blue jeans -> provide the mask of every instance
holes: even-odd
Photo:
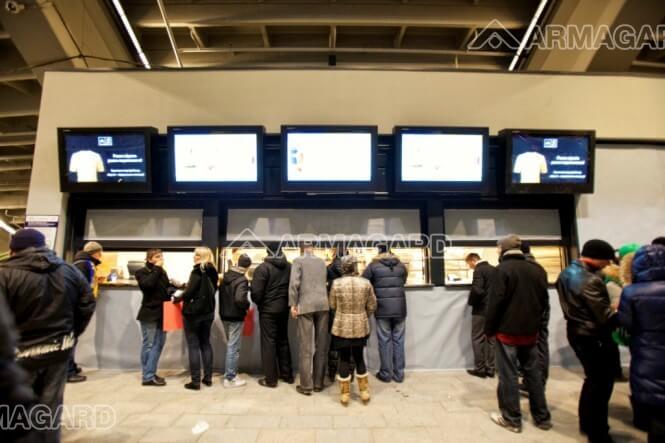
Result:
[[[529,402],[532,418],[537,423],[547,423],[552,419],[547,405],[543,383],[543,375],[537,345],[519,346],[507,345],[496,339],[495,343],[496,355],[496,364],[499,380],[497,391],[498,403],[504,420],[516,427],[521,427],[522,423],[518,377],[518,362],[524,371],[525,383],[529,393]]]
[[[379,376],[386,379],[392,379],[399,382],[403,381],[404,377],[405,359],[405,318],[377,318],[376,321],[378,345],[380,358],[380,367]]]
[[[241,342],[243,326],[244,322],[240,321],[229,321],[223,320],[224,331],[227,338],[227,347],[225,363],[225,379],[232,380],[236,377],[238,370],[238,364]]]
[[[151,322],[141,321],[142,343],[141,355],[142,375],[142,380],[145,382],[153,380],[156,374],[158,364],[165,342],[166,335],[162,328],[160,323],[156,322]]]

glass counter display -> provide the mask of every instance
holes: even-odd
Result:
[[[468,285],[472,283],[473,271],[469,269],[465,261],[466,256],[470,253],[477,253],[484,260],[495,266],[498,264],[498,252],[496,246],[475,247],[473,246],[455,246],[446,248],[444,256],[445,276],[446,285]],[[531,245],[531,251],[537,261],[545,268],[548,278],[548,283],[554,284],[558,276],[565,266],[565,261],[564,248],[560,246],[539,246]]]
[[[134,273],[145,265],[145,259],[146,253],[143,251],[104,251],[103,255],[102,262],[97,269],[97,276],[101,285],[108,286],[136,286],[137,283],[134,277]],[[193,251],[164,251],[164,268],[171,279],[183,283],[187,282],[193,266]]]
[[[427,248],[394,248],[393,251],[407,267],[408,275],[406,286],[429,285],[429,265]],[[222,272],[228,270],[231,265],[237,263],[239,256],[245,253],[253,260],[247,277],[251,280],[254,271],[266,256],[265,248],[257,247],[233,248],[223,248],[220,255]],[[348,252],[358,258],[358,271],[362,274],[365,268],[377,255],[377,250],[373,247],[362,248],[358,247],[349,247]],[[334,255],[335,248],[314,248],[314,254],[324,260],[327,265],[331,263]],[[282,249],[288,261],[292,261],[301,254],[299,248],[286,248]]]

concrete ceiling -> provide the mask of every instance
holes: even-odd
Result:
[[[179,67],[168,33],[171,33],[182,68],[219,67],[262,67],[324,68],[333,65],[339,68],[440,69],[508,70],[516,51],[506,41],[522,39],[539,5],[538,0],[246,0],[163,0],[165,19],[159,8],[160,0],[119,0],[152,67]],[[141,62],[111,0],[16,0],[15,4],[26,7],[16,14],[6,11],[5,0],[1,0],[0,23],[0,216],[19,225],[24,213],[36,132],[43,73],[47,69],[70,67],[84,69],[142,67]],[[618,72],[644,72],[665,75],[665,51],[646,48],[630,52],[605,49],[579,51],[539,50],[525,51],[516,64],[516,70],[529,71]],[[589,24],[614,28],[623,23],[635,26],[665,24],[665,0],[549,0],[539,20],[539,24]],[[504,39],[504,43],[468,49],[469,42],[479,42],[487,30]]]

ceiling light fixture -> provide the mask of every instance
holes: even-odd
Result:
[[[548,2],[548,0],[541,0],[523,38],[519,45],[518,49],[513,58],[508,69],[509,71],[513,71],[526,45],[529,41],[531,37],[533,30],[538,22],[538,21]]]
[[[135,49],[137,52],[142,63],[146,69],[151,69],[151,66],[137,38],[121,4],[119,0],[112,0],[112,2],[133,44]]]
[[[15,234],[16,230],[16,229],[11,226],[3,220],[1,218],[0,221],[0,229],[2,229],[4,230],[11,235]]]

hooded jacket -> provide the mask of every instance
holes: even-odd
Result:
[[[609,336],[616,322],[615,314],[611,307],[609,295],[607,288],[600,276],[589,270],[581,261],[577,260],[571,263],[558,277],[556,284],[563,313],[568,323],[567,327],[570,332],[577,335],[592,336]]]
[[[378,307],[375,313],[375,318],[405,318],[407,314],[406,298],[404,286],[406,282],[408,274],[407,270],[403,263],[394,255],[387,253],[383,253],[376,257],[365,269],[362,276],[370,281],[374,288],[378,304]]]
[[[80,271],[91,286],[94,296],[97,297],[98,293],[98,285],[96,277],[96,267],[102,262],[84,251],[79,251],[75,256],[72,264]]]
[[[251,284],[251,294],[252,300],[258,307],[260,313],[282,313],[288,311],[290,271],[291,273],[291,265],[283,255],[278,257],[267,257],[255,270]]]
[[[237,267],[231,267],[231,269],[224,274],[222,283],[219,293],[219,313],[222,320],[239,322],[244,320],[250,305],[248,297],[249,289],[249,284],[245,274],[245,268]]]
[[[485,330],[488,336],[499,334],[515,337],[536,337],[541,330],[543,315],[549,308],[548,286],[546,273],[543,268],[527,261],[521,251],[509,251],[502,255],[501,262],[495,269],[489,291]]]
[[[77,337],[84,332],[94,312],[96,304],[89,284],[75,267],[66,263],[48,248],[27,248],[10,257],[7,261],[0,264],[0,289],[4,292],[8,306],[14,315],[14,320],[20,336],[18,346],[19,351],[38,348],[37,354],[42,355],[47,354],[51,357],[68,357],[69,344],[73,345],[73,337]],[[63,344],[60,350],[45,351],[50,345]]]
[[[630,375],[631,393],[634,401],[657,407],[665,407],[665,247],[656,245],[642,247],[635,255],[632,266],[633,284],[626,286],[622,292],[618,315],[620,324],[627,329],[631,337],[630,341],[631,359]]]

